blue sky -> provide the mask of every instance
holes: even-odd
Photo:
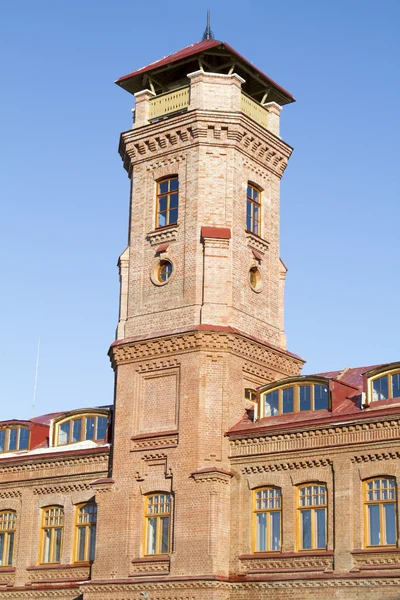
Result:
[[[1,274],[0,319],[2,346],[0,382],[1,419],[31,417],[37,343],[40,335],[41,347],[35,414],[113,402],[113,375],[107,355],[117,321],[119,288],[116,261],[126,244],[129,192],[129,182],[117,152],[119,133],[131,126],[132,97],[112,83],[120,76],[201,39],[207,10],[210,6],[215,37],[227,42],[294,95],[298,101],[282,111],[282,137],[295,149],[282,181],[282,257],[289,268],[286,290],[286,327],[289,349],[308,359],[304,373],[400,360],[398,302],[399,146],[400,112],[399,37],[400,3],[396,0],[334,0],[287,0],[283,3],[251,2],[220,1],[215,3],[159,2],[149,4],[122,0],[115,4],[101,0],[5,0],[1,5],[0,34],[1,117],[0,124],[0,270]]]

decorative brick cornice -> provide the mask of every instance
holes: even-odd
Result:
[[[21,492],[20,490],[6,489],[1,489],[0,487],[0,499],[4,499],[19,498],[21,497]]]
[[[302,423],[301,427],[305,427],[309,429],[289,432],[279,434],[275,432],[258,434],[255,430],[252,437],[248,436],[248,432],[241,438],[239,432],[234,433],[235,439],[231,439],[231,458],[237,458],[244,456],[298,450],[305,450],[375,442],[382,442],[400,439],[400,419],[380,420],[378,415],[373,415],[374,421],[370,419],[371,413],[365,415],[359,414],[347,417],[346,424],[332,422],[329,426],[323,427],[311,421],[306,424]],[[353,462],[364,462],[377,455],[371,454],[361,458],[352,457]],[[351,417],[358,420],[353,424],[347,422]],[[383,460],[384,453],[382,453],[382,459],[377,458],[373,460]],[[386,453],[390,458],[390,452]]]
[[[333,560],[333,551],[325,552],[303,553],[280,553],[275,555],[271,554],[258,555],[260,554],[239,556],[241,565],[240,570],[249,574],[264,573],[290,573],[303,571],[304,572],[332,572]]]
[[[91,489],[89,483],[85,482],[71,482],[73,483],[54,485],[43,485],[33,488],[33,495],[63,494],[67,494],[82,491],[86,491]]]
[[[130,339],[118,341],[111,346],[109,354],[114,367],[121,364],[146,360],[146,365],[152,363],[151,359],[176,354],[180,354],[196,350],[208,351],[229,352],[252,361],[258,365],[262,365],[275,371],[280,374],[299,374],[303,361],[298,357],[271,345],[254,339],[230,328],[215,327],[204,325],[200,331],[198,327],[194,330],[180,333],[172,331],[151,339]],[[166,362],[166,367],[172,365]]]
[[[293,470],[308,468],[312,468],[327,467],[332,465],[332,461],[329,459],[311,459],[307,460],[302,460],[290,462],[284,462],[276,464],[256,465],[251,465],[243,467],[241,471],[244,474],[275,472]]]
[[[351,462],[356,463],[375,462],[389,460],[398,460],[400,457],[400,452],[390,451],[385,452],[375,453],[355,456],[351,457]]]
[[[205,143],[209,146],[228,147],[234,147],[262,168],[281,178],[293,149],[270,132],[257,124],[241,113],[203,111],[197,110],[184,113],[173,118],[155,123],[150,127],[129,130],[121,135],[119,150],[125,168],[130,174],[133,165],[151,159],[170,160],[174,161],[182,159],[178,155],[192,146],[201,143]]]
[[[192,473],[191,476],[197,483],[217,483],[228,484],[234,475],[231,472],[216,468],[216,467],[207,468],[201,469]]]
[[[179,441],[179,435],[178,431],[172,431],[170,432],[163,432],[137,435],[132,437],[131,439],[133,443],[132,446],[131,451],[135,452],[145,450],[147,451],[151,449],[158,450],[166,448],[173,448],[177,446]]]
[[[167,557],[149,558],[143,558],[133,559],[131,562],[132,566],[130,575],[133,577],[141,577],[147,575],[157,576],[158,575],[165,575],[169,573],[170,567],[170,559],[168,555]]]

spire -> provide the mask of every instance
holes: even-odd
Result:
[[[211,32],[210,21],[210,11],[208,8],[207,13],[207,25],[202,38],[203,42],[205,40],[214,39],[214,35],[212,31]]]

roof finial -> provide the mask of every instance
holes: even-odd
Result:
[[[208,8],[207,13],[207,25],[202,38],[203,42],[205,40],[214,39],[214,35],[212,31],[211,32],[210,21],[210,11]]]

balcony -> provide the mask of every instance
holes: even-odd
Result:
[[[279,137],[279,121],[281,106],[274,102],[262,105],[246,94],[241,89],[242,80],[237,74],[227,75],[198,71],[189,75],[190,85],[157,96],[149,90],[144,90],[135,94],[136,100],[136,105],[134,113],[134,127],[139,127],[149,123],[153,123],[189,110],[205,110],[237,113],[241,112],[263,128],[268,130]]]

